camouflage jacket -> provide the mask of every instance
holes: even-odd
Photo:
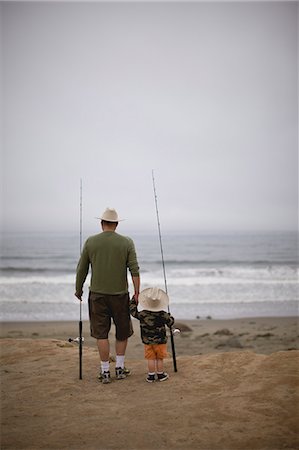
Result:
[[[130,301],[130,312],[132,316],[140,321],[141,339],[144,344],[162,344],[167,342],[166,329],[165,325],[171,327],[174,322],[174,318],[168,313],[164,311],[159,311],[155,312],[146,310],[138,311],[135,299],[133,297]]]

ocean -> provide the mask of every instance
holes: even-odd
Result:
[[[162,238],[167,287],[170,300],[170,311],[176,319],[216,318],[220,319],[265,316],[298,316],[298,237],[296,232],[274,233],[216,233],[165,234]],[[0,271],[0,321],[46,321],[79,320],[79,302],[74,296],[75,273],[80,251],[79,234],[69,233],[4,233],[2,237]],[[133,233],[129,236],[134,239],[140,267],[142,289],[153,285],[165,289],[159,238],[158,234]],[[89,277],[85,284],[82,309],[82,320],[88,320],[87,302]],[[132,284],[130,280],[130,290],[132,294]]]

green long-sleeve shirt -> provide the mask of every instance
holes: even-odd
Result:
[[[130,238],[121,235],[113,231],[106,231],[90,237],[85,242],[77,268],[76,285],[76,292],[81,293],[91,264],[91,279],[90,290],[93,292],[107,294],[120,294],[128,292],[127,270],[129,269],[132,277],[139,276],[139,268],[134,243]]]

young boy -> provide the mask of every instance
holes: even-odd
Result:
[[[148,382],[154,382],[157,376],[157,381],[163,381],[169,378],[168,374],[163,371],[163,360],[167,355],[167,346],[166,325],[170,328],[174,323],[174,318],[166,311],[169,301],[167,294],[161,289],[156,287],[143,290],[139,295],[139,303],[143,309],[139,312],[134,297],[130,300],[130,309],[131,315],[140,321],[141,337],[144,346],[145,358],[148,362],[148,374],[146,380]]]

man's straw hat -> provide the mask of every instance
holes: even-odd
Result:
[[[169,303],[169,299],[167,294],[161,289],[156,287],[152,287],[154,288],[148,288],[143,290],[139,295],[139,302],[143,309],[150,311],[156,311],[167,310],[167,307]]]
[[[99,217],[97,218],[108,222],[118,222],[124,219],[119,219],[118,215],[115,209],[111,208],[106,208],[106,209],[103,213],[101,217]]]

